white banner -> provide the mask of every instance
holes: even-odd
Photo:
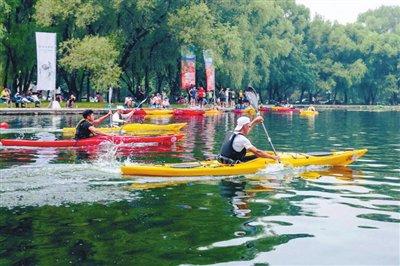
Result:
[[[55,90],[56,86],[56,33],[36,32],[36,37],[37,59],[37,90]]]

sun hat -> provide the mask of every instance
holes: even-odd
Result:
[[[120,105],[118,105],[117,108],[117,110],[124,110],[125,109],[124,106]]]
[[[235,127],[234,131],[240,131],[244,125],[245,125],[251,122],[250,120],[251,119],[245,116],[241,116],[243,117],[238,118],[236,127]]]

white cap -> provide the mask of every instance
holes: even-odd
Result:
[[[125,109],[124,106],[120,105],[118,105],[117,108],[117,110],[124,110]]]
[[[251,122],[250,120],[251,119],[245,116],[241,116],[243,117],[238,118],[236,127],[235,127],[234,131],[240,131],[244,125],[245,125]]]

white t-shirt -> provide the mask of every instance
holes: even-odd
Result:
[[[112,122],[118,124],[118,123],[122,123],[125,121],[123,120],[121,120],[118,111],[114,113],[112,117]],[[121,114],[121,117],[124,119],[128,118],[130,117],[130,113],[126,114]]]
[[[234,140],[232,144],[233,149],[237,152],[241,152],[243,149],[244,147],[247,150],[253,146],[249,140],[244,136],[238,133]]]

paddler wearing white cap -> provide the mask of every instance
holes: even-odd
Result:
[[[254,145],[251,144],[250,140],[246,137],[250,132],[253,126],[253,125],[264,122],[262,116],[258,116],[251,121],[249,117],[243,116],[238,118],[236,126],[233,133],[228,140],[223,143],[220,153],[217,158],[221,163],[232,164],[243,162],[256,157],[268,158],[276,160],[279,160],[279,157],[271,154],[265,151],[257,149]],[[246,157],[246,152],[252,152],[255,156],[250,157]]]
[[[118,106],[117,107],[117,111],[113,114],[112,119],[112,125],[115,126],[119,126],[126,123],[126,119],[128,119],[134,114],[134,110],[126,114],[124,113],[125,109],[124,106],[120,105]]]

